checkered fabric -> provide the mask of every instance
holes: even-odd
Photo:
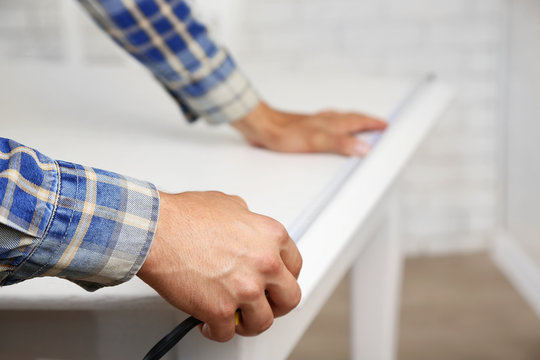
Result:
[[[188,120],[192,121],[199,117],[203,117],[211,123],[216,124],[237,120],[248,114],[259,102],[258,96],[246,78],[239,70],[231,57],[222,47],[218,47],[209,37],[205,26],[194,19],[186,1],[174,0],[78,0],[94,19],[115,41],[149,69],[179,104]]]
[[[30,278],[41,276],[54,276],[68,279],[91,291],[101,287],[119,284],[134,276],[142,265],[149,251],[157,225],[159,206],[159,197],[156,188],[151,184],[106,171],[62,161],[56,161],[34,150],[9,139],[0,138],[0,285],[14,284]]]

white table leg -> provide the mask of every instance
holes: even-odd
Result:
[[[397,233],[397,215],[396,206],[390,197],[387,214],[365,249],[356,261],[351,270],[351,358],[355,360],[390,360],[395,358],[396,350],[397,329],[402,270],[402,255],[399,237]]]
[[[158,340],[176,325],[174,318],[175,312],[171,309],[164,309],[148,310],[120,311],[98,311],[92,312],[93,318],[93,324],[91,337],[95,342],[95,349],[96,355],[82,358],[105,359],[116,359],[120,360],[135,359],[142,359],[143,357]],[[170,360],[174,359],[174,354],[167,354],[162,360]]]

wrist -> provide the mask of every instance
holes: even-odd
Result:
[[[231,123],[231,125],[241,133],[251,145],[261,146],[265,146],[268,139],[274,138],[278,136],[283,119],[280,112],[273,109],[261,100],[256,107],[248,114],[242,118]]]
[[[159,216],[153,240],[144,262],[136,275],[140,277],[144,280],[145,276],[151,273],[153,268],[155,268],[156,261],[159,261],[160,256],[161,240],[168,227],[169,205],[169,200],[170,194],[158,191],[159,197]]]

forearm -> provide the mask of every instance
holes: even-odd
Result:
[[[185,1],[170,2],[163,0],[78,0],[94,19],[115,41],[149,69],[180,105],[188,119],[203,117],[212,123],[230,122],[245,117],[260,101],[254,90],[225,49],[219,46],[209,37],[205,26],[192,17],[191,10]]]
[[[0,209],[0,285],[9,285],[39,276],[57,276],[73,281],[90,291],[104,286],[115,285],[128,280],[137,273],[149,251],[156,228],[159,208],[159,197],[154,185],[110,172],[52,159],[32,149],[7,139],[0,138],[0,197],[2,201]]]

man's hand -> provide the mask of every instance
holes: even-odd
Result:
[[[321,112],[313,115],[293,114],[274,110],[261,101],[253,111],[243,118],[230,124],[239,130],[252,145],[282,152],[327,152],[348,155],[364,156],[369,150],[369,145],[354,136],[355,134],[363,131],[382,130],[386,128],[386,123],[382,121],[365,115],[353,113],[340,113],[332,111]]]
[[[138,274],[140,278],[152,287],[165,299],[174,306],[204,322],[202,332],[206,337],[218,341],[226,341],[232,338],[235,332],[242,335],[256,335],[270,327],[275,317],[286,314],[299,303],[301,296],[300,289],[296,280],[301,269],[302,259],[295,245],[282,225],[271,218],[250,212],[241,198],[216,192],[188,192],[179,194],[160,193],[160,212],[157,231],[149,254]],[[241,309],[241,323],[235,327],[235,311]]]

